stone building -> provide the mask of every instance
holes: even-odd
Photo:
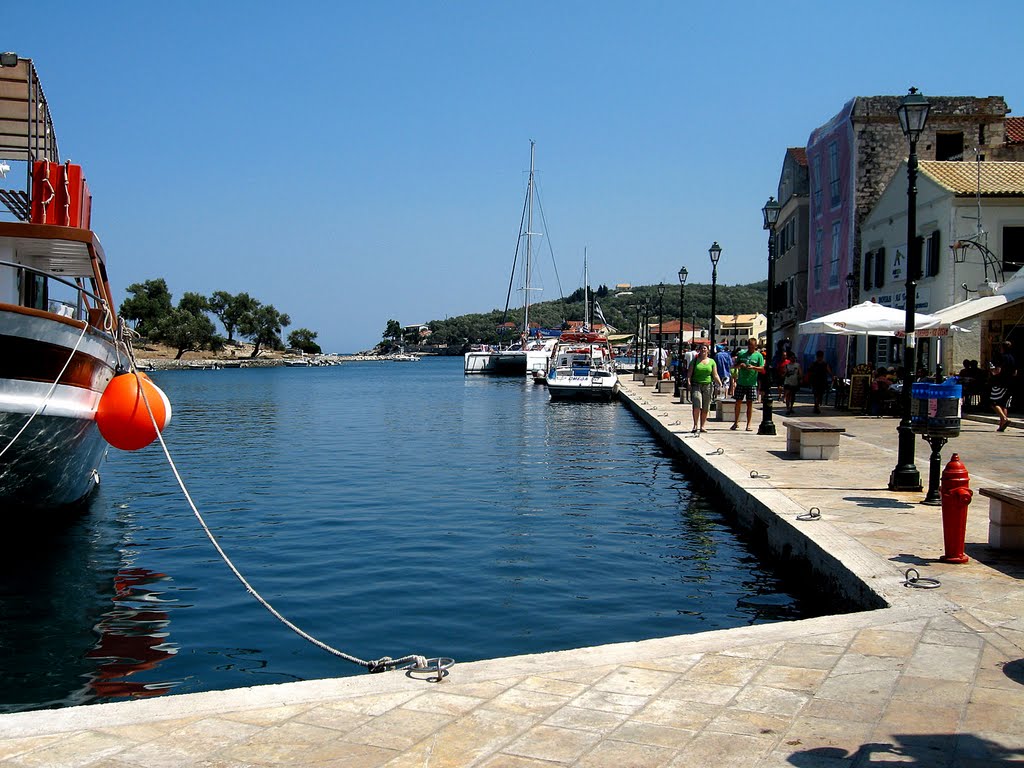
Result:
[[[902,96],[874,96],[852,98],[834,117],[811,133],[806,148],[809,179],[808,248],[806,312],[809,319],[842,309],[860,299],[859,281],[855,281],[851,296],[846,277],[860,274],[861,226],[893,178],[899,165],[908,155],[908,144],[899,126],[896,110]],[[1024,160],[1024,126],[1016,119],[1007,117],[1009,110],[1003,97],[951,97],[926,95],[932,107],[917,149],[920,160],[954,161],[979,155],[986,160]],[[844,368],[837,363],[847,358],[847,336],[801,336],[797,349],[805,363],[821,348],[835,370]]]
[[[773,297],[772,335],[775,340],[789,339],[796,348],[799,323],[808,319],[806,312],[809,216],[809,179],[806,152],[804,147],[792,147],[787,149],[777,190],[777,198],[781,206],[779,218],[776,227],[776,248],[775,287]]]
[[[1024,259],[1024,162],[992,162],[920,161],[917,188],[917,224],[921,262],[917,269],[916,312],[933,314],[978,295],[991,294],[1018,273]],[[897,308],[906,307],[905,283],[908,270],[906,164],[901,163],[896,174],[862,225],[863,250],[858,277],[862,298]],[[938,360],[940,345],[945,369],[965,358],[987,357],[991,351],[978,346],[985,340],[981,325],[971,323],[971,333],[954,335],[945,339],[919,338],[917,363],[931,369]],[[875,365],[899,365],[903,343],[880,337],[870,343],[868,360]],[[965,305],[967,312],[958,316],[956,321],[966,321],[979,306],[977,302]]]

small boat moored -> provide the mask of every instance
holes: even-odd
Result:
[[[612,348],[606,337],[597,333],[563,333],[552,357],[552,363],[547,376],[548,391],[552,400],[594,400],[609,401],[617,394],[619,387]]]

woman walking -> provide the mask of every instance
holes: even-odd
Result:
[[[713,388],[722,389],[722,381],[718,374],[716,362],[708,356],[708,348],[706,344],[700,344],[697,350],[697,356],[693,361],[688,372],[688,381],[690,389],[693,412],[693,433],[703,433],[707,431],[705,427],[713,395]]]
[[[794,408],[796,396],[800,388],[802,377],[802,368],[793,352],[786,352],[784,360],[783,377],[784,395],[786,407],[786,415],[792,415],[794,412]]]

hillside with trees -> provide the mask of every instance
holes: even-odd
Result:
[[[461,348],[469,344],[505,342],[518,334],[523,322],[523,308],[519,307],[506,314],[500,308],[484,313],[469,314],[428,322],[431,331],[430,344]],[[604,285],[594,289],[593,294],[608,323],[623,333],[635,332],[637,324],[637,305],[646,302],[651,308],[649,322],[658,323],[658,285],[633,286],[629,292],[618,294]],[[761,313],[766,312],[767,294],[767,281],[741,285],[717,285],[716,311],[718,315]],[[567,321],[584,319],[584,292],[582,286],[565,298],[531,305],[530,322],[549,328],[557,328]],[[685,288],[684,322],[707,328],[710,324],[711,302],[711,284],[688,283]],[[679,319],[679,283],[665,285],[663,303],[665,322]],[[503,322],[513,322],[517,330],[503,335],[498,331]],[[595,313],[594,320],[600,322]]]
[[[145,340],[167,345],[176,351],[176,359],[180,359],[186,352],[208,350],[215,353],[226,345],[237,343],[236,336],[246,339],[252,346],[251,358],[257,357],[262,349],[285,350],[281,336],[284,328],[291,324],[290,317],[270,304],[265,304],[246,293],[233,295],[219,290],[209,297],[186,291],[175,307],[165,279],[159,278],[127,286],[128,297],[122,303],[118,312],[122,318],[133,323],[134,330]],[[289,347],[310,353],[320,353],[320,347],[316,343],[317,333],[304,327],[290,332],[287,341]],[[227,336],[219,334],[211,316],[219,320]]]

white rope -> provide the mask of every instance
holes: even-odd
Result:
[[[36,417],[44,409],[78,350],[78,349],[89,327],[87,322],[79,338],[72,350],[67,360],[43,400],[25,423],[4,448],[0,452],[0,457],[2,457],[20,437]]]
[[[381,672],[404,664],[413,663],[418,669],[427,667],[426,657],[419,655],[409,655],[396,659],[386,656],[373,661],[363,660],[334,648],[307,633],[286,618],[255,590],[233,563],[210,530],[187,489],[159,429],[140,380],[139,389],[161,446],[171,469],[192,511],[207,536],[225,563],[249,593],[269,612],[292,631],[321,649],[340,658],[367,668],[371,672]],[[133,369],[133,373],[139,381],[138,373]]]

